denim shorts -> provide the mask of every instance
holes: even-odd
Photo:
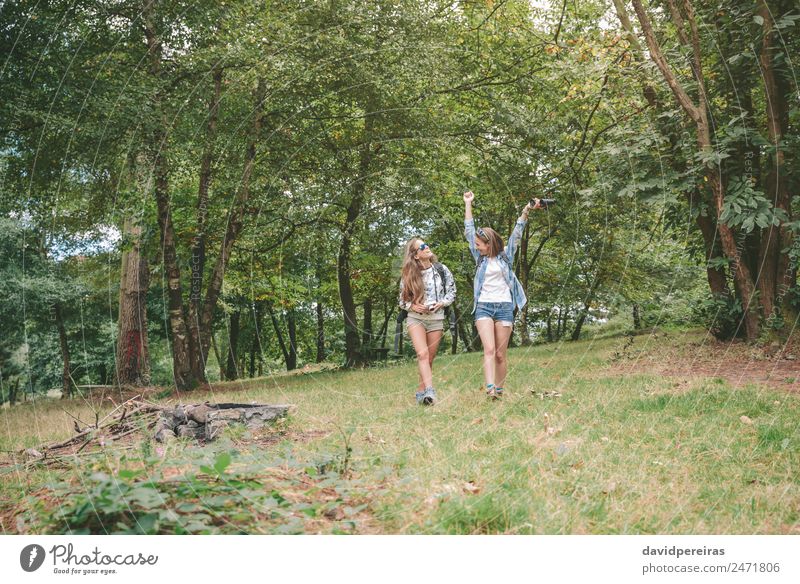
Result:
[[[475,316],[476,321],[483,319],[491,319],[506,326],[512,326],[514,318],[513,313],[513,302],[502,302],[498,303],[490,302],[478,302],[476,307]]]

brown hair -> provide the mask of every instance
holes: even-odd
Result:
[[[486,237],[482,237],[476,233],[476,236],[480,237],[481,240],[489,244],[489,250],[488,257],[495,257],[501,253],[504,249],[504,244],[502,238],[496,231],[488,227],[479,229],[484,233]]]
[[[408,241],[404,248],[402,271],[401,277],[403,284],[402,300],[406,302],[421,303],[424,301],[425,291],[420,269],[422,269],[420,263],[415,257],[418,250],[419,243],[423,241],[419,238],[415,237]],[[437,257],[434,254],[431,259],[432,264],[438,261]]]

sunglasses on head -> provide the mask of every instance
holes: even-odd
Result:
[[[488,242],[489,238],[482,228],[478,228],[476,232],[477,236],[479,237],[486,242]]]

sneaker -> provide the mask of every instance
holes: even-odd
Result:
[[[417,403],[421,405],[423,404],[423,400],[427,393],[427,389],[422,391],[417,391],[415,394],[416,399]]]
[[[495,394],[496,398],[501,398],[503,395],[504,388],[500,387],[495,387]]]
[[[493,400],[498,398],[497,397],[496,389],[493,385],[486,388],[486,396]]]
[[[416,392],[415,396],[418,404],[423,405],[434,405],[436,398],[435,390],[431,387],[429,387],[424,390],[420,392]]]

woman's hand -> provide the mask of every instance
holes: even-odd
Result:
[[[463,193],[463,198],[466,205],[471,205],[473,201],[474,197],[474,195],[471,191],[467,191]]]
[[[416,313],[426,314],[430,312],[428,308],[423,304],[421,304],[413,303],[411,307],[412,312],[418,312]]]
[[[533,206],[529,203],[525,206],[520,216],[527,222],[529,211],[532,210],[539,209],[543,208],[540,202],[540,198],[535,198],[532,200],[536,203]]]
[[[442,302],[438,302],[440,303],[437,303],[432,307],[430,311],[433,313],[437,312],[443,308],[444,308],[444,306]]]

